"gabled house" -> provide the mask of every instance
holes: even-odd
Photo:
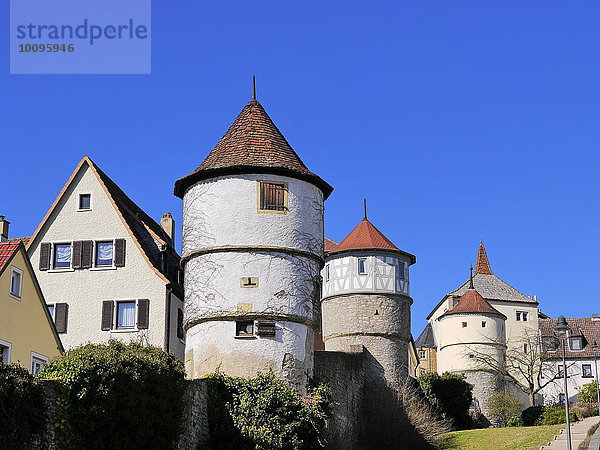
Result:
[[[172,352],[182,359],[184,351],[182,288],[180,282],[179,257],[173,246],[173,221],[169,213],[164,215],[160,225],[150,217],[125,194],[89,157],[85,156],[80,162],[30,240],[27,248],[51,313],[55,320],[64,345],[67,349],[90,342],[101,343],[113,339],[136,341],[157,346]]]
[[[26,368],[32,373],[37,373],[50,359],[60,356],[63,351],[63,346],[46,305],[43,295],[28,257],[23,242],[1,242],[0,247],[0,361],[5,364],[17,363]]]

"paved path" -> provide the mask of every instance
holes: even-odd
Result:
[[[594,435],[593,436],[588,448],[588,450],[600,450],[600,427],[598,427]]]
[[[577,450],[580,444],[586,439],[589,429],[600,420],[599,416],[594,416],[582,420],[571,425],[571,441],[573,450]],[[568,449],[566,429],[562,429],[559,434],[554,437],[554,440],[550,441],[547,445],[542,446],[541,450],[549,449],[550,450],[564,450]],[[599,450],[598,445],[594,446],[590,445],[589,450]]]

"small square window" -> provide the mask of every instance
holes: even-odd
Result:
[[[54,249],[53,268],[70,268],[71,264],[71,243],[67,244],[55,244]]]
[[[0,362],[5,364],[9,364],[10,362],[10,352],[11,346],[8,342],[2,341],[0,341]]]
[[[325,280],[327,283],[330,279],[330,268],[328,263],[325,267]]]
[[[587,378],[591,378],[593,377],[592,372],[592,368],[591,364],[583,364],[582,367],[582,377]]]
[[[560,377],[564,377],[564,369],[563,365],[558,365],[558,376]]]
[[[42,355],[32,352],[31,357],[31,368],[30,372],[33,376],[34,375],[38,374],[48,362],[48,358]]]
[[[573,337],[569,338],[569,346],[571,351],[581,351],[583,348],[583,339],[580,337]]]
[[[126,329],[135,327],[135,315],[136,305],[135,301],[126,301],[122,302],[117,302],[116,329]]]
[[[90,210],[91,208],[91,194],[80,194],[79,197],[79,210]]]
[[[254,322],[252,321],[239,321],[237,322],[236,323],[236,336],[241,337],[246,337],[253,336],[254,334]]]
[[[465,328],[467,327],[467,322],[462,322],[462,327]]]
[[[482,321],[481,325],[482,323],[482,328],[485,328],[486,326],[486,321]]]
[[[426,351],[419,351],[419,355],[420,359],[426,359]]]
[[[266,211],[280,211],[282,212],[287,211],[287,186],[283,183],[260,182],[260,209]]]
[[[12,296],[20,298],[22,294],[22,284],[23,274],[21,270],[15,267],[12,267],[11,270],[10,293]]]
[[[366,258],[358,258],[358,273],[363,275],[366,274],[367,274],[367,270],[366,266],[367,260]]]
[[[109,266],[113,265],[114,250],[114,246],[113,241],[105,241],[101,242],[96,242],[96,252],[95,265],[98,267]]]

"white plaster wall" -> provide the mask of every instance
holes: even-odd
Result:
[[[469,357],[469,354],[479,354],[483,353],[502,361],[504,353],[504,348],[501,344],[505,342],[505,334],[504,319],[494,315],[466,314],[454,314],[439,318],[439,323],[437,369],[440,374],[446,371],[454,371],[473,370],[478,368],[475,364],[475,359]],[[462,322],[467,322],[467,328],[462,327]],[[482,327],[482,321],[486,321],[486,326]]]
[[[567,384],[569,399],[573,402],[578,394],[577,388],[581,388],[586,384],[593,382],[595,380],[596,372],[593,359],[580,359],[576,360],[572,359],[566,359],[567,371]],[[559,394],[564,393],[564,380],[561,378],[552,382],[541,390],[543,396],[544,404],[549,405],[558,404],[559,400]],[[592,377],[583,377],[582,364],[591,364]],[[562,364],[562,359],[551,362],[555,373],[558,373],[558,366]],[[562,350],[557,351],[558,355],[562,354]],[[598,367],[600,370],[600,362]]]
[[[66,349],[90,342],[100,343],[115,339],[148,343],[162,348],[164,343],[165,323],[165,284],[148,265],[121,221],[97,179],[85,162],[82,167],[28,252],[47,303],[65,302],[69,305],[67,333],[59,335]],[[109,270],[80,269],[56,272],[39,270],[39,251],[41,242],[66,242],[82,240],[115,239],[121,238],[126,240],[126,260],[125,267]],[[101,331],[101,309],[103,300],[136,299],[145,298],[150,299],[149,326],[148,330],[130,331]],[[83,212],[78,211],[78,193],[92,193],[92,210]],[[183,345],[174,343],[181,347],[177,350],[181,355]]]
[[[323,244],[323,194],[318,188],[307,182],[277,175],[234,175],[215,178],[198,182],[186,191],[183,202],[183,222],[182,251],[184,256],[193,251],[208,247],[234,245],[287,247],[311,252],[322,258]],[[258,195],[258,181],[268,181],[288,183],[288,214],[281,214],[272,212],[258,213],[259,200]]]
[[[267,373],[272,370],[277,376],[286,380],[300,391],[306,388],[308,378],[312,376],[313,362],[313,347],[314,335],[311,329],[304,325],[292,322],[276,321],[276,335],[272,337],[235,338],[235,321],[211,321],[202,323],[188,330],[186,338],[186,371],[191,378],[197,378],[219,370],[230,375],[246,377],[254,376],[259,372]],[[286,361],[286,354],[293,356],[293,361]]]
[[[409,296],[409,260],[389,253],[365,252],[353,252],[329,256],[325,262],[329,269],[329,281],[326,277],[326,266],[321,272],[323,279],[323,298],[334,295],[345,293],[375,292],[394,293]],[[358,257],[367,259],[366,264],[367,273],[362,275],[358,273]],[[404,279],[400,278],[398,271],[400,261],[404,262],[405,268]]]

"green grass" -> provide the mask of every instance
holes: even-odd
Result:
[[[455,449],[486,450],[491,449],[498,450],[502,449],[513,450],[538,450],[540,446],[546,443],[552,439],[554,435],[558,434],[560,429],[565,427],[562,425],[519,427],[495,428],[451,432],[446,435],[445,449]]]

